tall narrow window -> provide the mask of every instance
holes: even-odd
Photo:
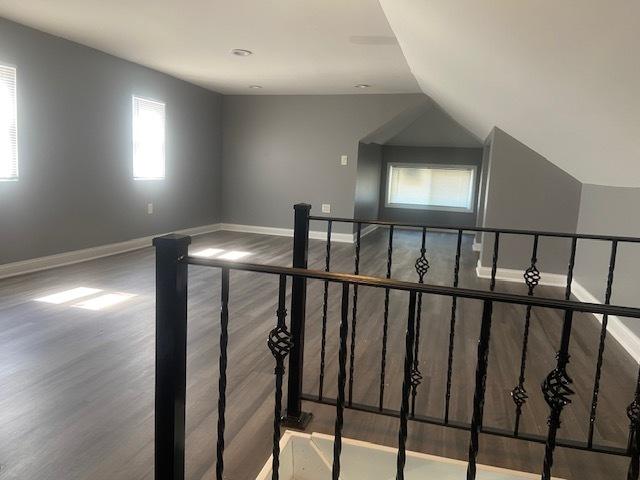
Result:
[[[411,164],[389,164],[387,180],[387,206],[392,207],[458,211],[469,212],[473,211],[473,206],[475,167],[471,166],[441,165]]]
[[[155,101],[134,96],[133,101],[133,175],[135,179],[147,180],[154,179],[163,179],[165,175],[165,104]]]
[[[0,65],[0,181],[13,180],[18,180],[18,155],[17,132],[17,111],[16,88],[16,68]]]

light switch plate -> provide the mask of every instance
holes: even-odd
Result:
[[[331,213],[331,205],[329,204],[322,204],[321,209],[323,214],[324,213]]]
[[[153,203],[148,203],[147,206],[147,212],[149,215],[153,214],[154,211],[154,207]]]
[[[341,164],[342,166],[346,166],[348,163],[348,156],[346,155],[342,155],[341,158]]]

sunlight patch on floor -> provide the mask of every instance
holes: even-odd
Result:
[[[55,304],[61,304],[65,303],[95,294],[102,291],[100,289],[85,287],[78,287],[35,299],[33,301]]]
[[[231,250],[232,251],[227,251],[223,249],[215,248],[206,248],[190,253],[190,255],[194,257],[207,258],[215,258],[225,260],[238,260],[252,254],[250,252]]]
[[[108,293],[81,302],[71,306],[89,310],[98,311],[126,301],[136,296],[135,294],[121,293]]]

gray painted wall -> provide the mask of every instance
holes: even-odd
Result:
[[[286,228],[292,228],[292,205],[297,202],[308,202],[313,206],[312,213],[321,215],[321,203],[332,204],[331,216],[353,217],[355,210],[358,146],[361,139],[405,110],[424,101],[424,95],[359,95],[291,96],[224,96],[223,101],[223,180],[222,184],[224,221],[229,223]],[[353,232],[349,225],[337,224],[335,229],[339,232]],[[340,157],[347,154],[350,162],[347,166],[340,166]],[[320,230],[324,226],[312,225],[312,229]]]
[[[412,146],[464,147],[469,148],[482,148],[482,142],[456,121],[452,117],[436,104],[432,102],[423,107],[423,113],[404,129],[385,142],[385,145]]]
[[[125,240],[188,227],[210,224],[219,221],[220,203],[220,96],[171,77],[77,44],[0,19],[0,62],[17,66],[18,88],[19,182],[0,182],[0,264]],[[131,99],[132,93],[166,101],[166,179],[161,181],[133,181],[132,176]],[[155,214],[146,215],[147,202],[154,202]]]
[[[356,182],[354,217],[358,219],[377,219],[380,201],[379,191],[379,187],[381,179],[382,153],[382,146],[377,144],[370,144],[360,143],[358,149],[357,177]]]
[[[477,202],[482,161],[482,148],[415,147],[407,146],[396,146],[384,145],[383,150],[383,156],[381,176],[381,181],[379,185],[380,205],[379,216],[381,220],[397,222],[418,223],[447,226],[476,226],[476,209],[472,213],[385,207],[388,165],[393,162],[408,163],[454,164],[473,165],[477,167],[475,195],[472,203],[475,207]]]
[[[583,184],[578,227],[578,232],[583,233],[631,236],[640,237],[640,218],[638,214],[638,205],[640,205],[640,188],[609,187]],[[604,300],[610,253],[610,243],[581,240],[578,245],[576,259],[575,279],[600,301]],[[640,284],[637,279],[640,271],[640,244],[624,244],[620,243],[618,249],[613,288],[612,303],[628,306],[640,307]],[[640,324],[638,320],[625,319],[624,321],[636,334],[640,335]]]
[[[503,131],[494,129],[489,158],[488,184],[483,225],[488,227],[576,232],[580,202],[581,183],[537,153]],[[526,238],[504,235],[500,241],[499,268],[526,269],[530,263],[532,240]],[[569,255],[569,242],[562,239],[540,239],[538,262],[540,271],[554,273],[566,273]],[[483,266],[490,266],[493,248],[493,234],[484,234],[481,257]]]

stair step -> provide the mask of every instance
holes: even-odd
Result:
[[[325,480],[331,476],[331,468],[333,460],[333,436],[317,433],[308,434],[286,430],[280,442],[281,449],[279,475],[281,480]],[[343,437],[342,442],[341,469],[340,480],[360,480],[364,478],[374,480],[395,480],[397,449]],[[467,462],[431,455],[406,451],[405,480],[458,480],[466,478]],[[478,465],[476,480],[511,480],[538,479],[539,475],[483,465]],[[272,459],[269,458],[256,480],[270,480],[272,473]]]

